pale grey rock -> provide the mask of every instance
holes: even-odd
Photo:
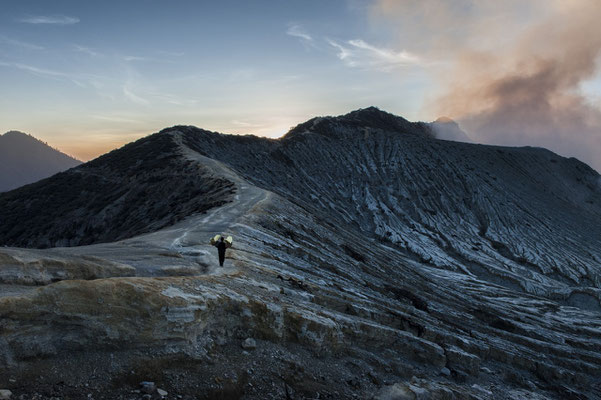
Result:
[[[12,392],[10,390],[6,389],[0,389],[0,400],[10,400],[12,396]]]
[[[246,338],[242,343],[242,348],[246,350],[252,350],[256,349],[257,345],[256,341],[252,338]]]
[[[144,381],[140,383],[141,390],[142,393],[148,394],[152,394],[156,392],[157,390],[157,388],[154,382],[146,381]]]
[[[477,384],[473,384],[471,387],[476,390],[476,391],[488,396],[492,396],[493,394],[490,390],[486,389],[481,386]]]
[[[151,223],[144,218],[139,221],[148,232],[128,239],[88,246],[39,250],[4,248],[6,273],[12,280],[0,288],[0,374],[21,378],[44,362],[55,364],[66,378],[45,367],[46,379],[89,379],[91,373],[80,366],[92,365],[116,376],[144,365],[163,374],[184,390],[204,394],[223,389],[236,391],[249,378],[248,399],[285,398],[283,380],[297,393],[312,391],[308,398],[327,393],[334,398],[369,398],[382,393],[365,373],[373,370],[389,390],[415,397],[422,392],[433,398],[517,398],[525,392],[542,392],[547,399],[575,396],[600,397],[596,378],[601,364],[601,314],[594,308],[600,292],[599,266],[601,245],[599,196],[598,175],[576,160],[567,160],[542,149],[494,147],[435,140],[425,127],[370,109],[337,118],[325,117],[301,124],[280,140],[228,136],[187,127],[169,128],[156,136],[169,145],[165,152],[189,175],[198,168],[214,194],[226,189],[228,202],[199,204],[203,212],[188,214],[189,208],[181,211],[187,218],[166,227],[167,215]],[[235,237],[225,268],[215,268],[217,251],[206,242],[218,231]],[[226,376],[222,367],[236,365],[243,372],[252,364],[253,376]],[[95,257],[94,278],[76,267],[85,257]],[[249,353],[239,347],[244,338],[259,338],[262,346]],[[123,277],[114,265],[131,266],[136,276]],[[494,366],[495,374],[478,374],[480,364]],[[358,390],[345,383],[352,377],[361,377]],[[31,236],[43,241],[49,238],[41,229]],[[452,380],[439,374],[448,364]],[[174,172],[159,165],[161,175]],[[126,231],[133,234],[138,228],[134,223]],[[223,377],[219,381],[198,376]],[[473,387],[474,382],[492,395]]]
[[[0,283],[5,284],[30,285],[44,285],[61,280],[92,279],[126,276],[133,276],[137,273],[134,267],[121,263],[108,261],[101,258],[88,256],[72,257],[57,254],[52,255],[34,250],[25,250],[4,248],[0,250]],[[96,300],[102,303],[103,298]]]
[[[414,400],[416,397],[414,392],[406,385],[397,383],[393,385],[385,387],[375,396],[374,400]]]

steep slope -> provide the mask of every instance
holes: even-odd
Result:
[[[297,126],[280,140],[223,135],[190,127],[170,128],[85,165],[29,187],[0,196],[0,244],[34,247],[68,246],[118,240],[168,225],[188,215],[205,210],[227,201],[227,182],[211,180],[204,172],[187,173],[202,167],[177,155],[180,140],[193,151],[228,165],[256,185],[279,194],[316,214],[398,247],[435,266],[483,278],[510,288],[599,309],[601,278],[601,223],[601,188],[601,179],[595,171],[575,159],[566,159],[544,149],[500,147],[436,140],[429,124],[410,122],[372,107],[337,117],[318,117]]]
[[[227,231],[235,236],[235,247],[228,252],[225,268],[206,275],[148,278],[139,267],[137,277],[58,282],[35,290],[28,296],[0,298],[0,382],[12,377],[22,385],[14,388],[15,393],[30,393],[31,388],[55,397],[92,393],[94,398],[117,399],[139,398],[130,393],[142,380],[152,380],[171,394],[188,399],[241,398],[246,399],[284,398],[383,399],[386,392],[397,389],[410,398],[419,395],[435,399],[595,399],[601,395],[597,374],[601,364],[601,315],[568,307],[534,296],[527,296],[460,273],[448,272],[422,264],[400,251],[329,222],[272,193],[239,218],[232,220]],[[174,262],[213,250],[206,245],[207,233],[195,234],[205,216],[192,217],[185,242],[172,249],[149,247],[155,235],[145,235],[117,244],[42,251],[49,256],[81,253],[121,258],[107,249],[155,253],[144,263]],[[157,233],[178,238],[183,233],[180,225]]]
[[[0,192],[7,191],[39,180],[81,164],[81,162],[55,149],[29,135],[16,131],[10,131],[0,136],[0,177]]]
[[[167,173],[185,165],[184,174],[232,184],[223,190],[235,190],[228,203],[199,214],[192,208],[182,209],[181,220],[156,231],[144,220],[148,233],[111,243],[48,250],[0,249],[0,354],[0,383],[13,376],[15,393],[48,392],[47,397],[73,397],[90,392],[94,398],[132,398],[131,390],[142,380],[152,380],[182,398],[329,398],[538,399],[600,399],[601,315],[599,308],[599,175],[577,160],[562,158],[543,149],[494,147],[436,140],[428,124],[413,123],[372,108],[337,117],[319,117],[300,125],[278,140],[223,135],[185,126],[172,127],[113,153],[111,159],[99,160],[92,170],[113,177],[112,186],[124,180],[136,187],[144,170]],[[207,244],[207,238],[220,231],[236,238],[223,269],[214,268],[216,251]],[[150,203],[163,202],[167,180],[149,181]],[[53,179],[23,189],[20,199],[33,196]],[[89,212],[84,203],[69,202],[81,214]],[[25,210],[17,207],[16,197],[12,212],[25,218]],[[28,281],[40,286],[35,291],[19,285]],[[107,226],[113,236],[120,235],[116,223]],[[32,226],[29,235],[44,237]]]
[[[11,246],[44,248],[62,246],[73,246],[112,241],[159,229],[194,213],[199,213],[224,204],[232,198],[233,184],[225,179],[214,177],[202,166],[187,159],[182,155],[179,147],[170,136],[158,134],[137,141],[80,166],[33,184],[0,195],[0,243]]]
[[[337,118],[318,118],[298,126],[278,142],[250,138],[242,139],[210,133],[187,127],[173,128],[183,134],[188,145],[201,153],[229,164],[257,185],[276,192],[331,220],[348,224],[370,236],[399,246],[432,265],[484,278],[509,287],[556,298],[573,299],[571,287],[589,287],[577,290],[579,296],[592,296],[598,300],[581,304],[600,309],[601,259],[598,250],[601,246],[601,190],[599,174],[576,159],[566,159],[544,149],[500,147],[434,140],[426,124],[414,124],[375,109],[365,109]]]

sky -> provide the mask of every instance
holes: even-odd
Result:
[[[319,115],[337,115],[373,105],[411,120],[431,121],[443,115],[457,120],[475,142],[505,145],[546,147],[565,156],[575,156],[601,171],[601,80],[598,67],[601,50],[601,2],[594,0],[337,0],[174,1],[142,0],[120,1],[0,0],[0,132],[20,129],[82,160],[89,160],[116,147],[169,126],[184,124],[220,132],[278,137],[297,124]]]

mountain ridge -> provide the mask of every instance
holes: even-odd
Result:
[[[462,270],[464,259],[485,261],[487,268],[495,264],[495,274],[508,262],[533,279],[522,290],[538,292],[547,290],[544,286],[555,286],[544,277],[557,268],[566,280],[591,276],[598,286],[601,276],[591,267],[599,262],[587,256],[600,228],[587,224],[588,220],[601,218],[601,192],[597,183],[600,178],[593,169],[574,159],[563,158],[545,149],[504,147],[436,140],[425,123],[413,123],[372,107],[336,117],[317,117],[297,126],[281,139],[226,135],[189,126],[174,126],[121,148],[50,180],[46,186],[62,177],[81,181],[84,177],[79,172],[94,168],[110,177],[112,169],[120,174],[117,160],[145,159],[150,154],[129,152],[150,144],[160,153],[162,147],[170,146],[168,158],[181,159],[179,145],[227,165],[257,186],[277,193],[304,207],[354,226],[363,233],[394,244],[435,265],[454,270]],[[38,247],[43,236],[52,235],[55,239],[43,242],[44,247],[97,243],[98,238],[82,233],[87,229],[94,231],[100,227],[87,227],[84,220],[76,234],[59,223],[54,229],[51,221],[43,232],[33,227],[20,233],[0,231],[0,244]],[[0,196],[0,221],[20,220],[22,204],[34,204],[44,184],[40,183],[18,193]],[[577,244],[564,252],[561,237],[553,234],[549,225],[578,236]],[[509,286],[521,281],[518,274],[502,272]],[[579,226],[586,226],[590,233],[581,237]],[[177,219],[185,218],[191,210],[178,213]],[[154,229],[141,227],[130,235]],[[209,183],[221,194],[220,183]],[[78,207],[64,201],[62,207]],[[97,206],[112,209],[114,203]],[[129,185],[135,187],[136,172]],[[527,247],[522,243],[525,237],[531,242]],[[578,265],[575,276],[570,266]],[[110,235],[105,235],[102,241],[111,241]],[[109,224],[102,229],[112,232]],[[129,237],[121,234],[115,240]],[[151,181],[144,192],[153,187]],[[452,239],[461,233],[461,240]],[[475,247],[468,243],[481,243]]]
[[[599,398],[601,389],[597,376],[601,363],[601,242],[601,190],[598,173],[575,159],[566,159],[544,149],[489,146],[434,139],[423,123],[404,126],[402,121],[371,115],[309,122],[290,137],[279,139],[225,135],[188,126],[175,126],[132,143],[85,165],[0,196],[0,244],[21,243],[33,247],[72,246],[46,249],[0,248],[0,300],[0,380],[11,378],[39,384],[30,371],[48,370],[44,382],[65,382],[67,387],[116,399],[140,381],[154,380],[172,394],[205,398],[235,396],[248,399],[281,398],[360,398],[389,399],[396,393],[445,399]],[[234,246],[227,251],[225,268],[217,268],[216,250],[207,242],[216,232],[234,236]],[[72,199],[52,197],[74,186]],[[101,379],[88,383],[98,365]],[[122,388],[124,370],[131,384]],[[87,223],[102,229],[86,231]]]
[[[316,117],[298,125],[285,134],[281,139],[289,139],[294,136],[306,132],[319,133],[329,135],[337,133],[336,125],[340,125],[353,128],[368,128],[383,132],[402,132],[406,134],[420,135],[433,137],[433,133],[429,129],[429,125],[425,123],[419,122],[413,123],[399,116],[383,111],[376,107],[371,106],[369,107],[355,110],[343,115],[335,116],[328,116]]]
[[[31,135],[18,131],[8,131],[0,136],[0,159],[4,160],[0,168],[0,192],[11,190],[24,185],[32,183],[57,173],[81,164],[80,161],[52,147]]]

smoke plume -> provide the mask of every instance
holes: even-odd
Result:
[[[440,68],[442,90],[428,106],[439,115],[448,115],[457,120],[475,141],[505,145],[529,145],[546,147],[565,156],[575,156],[601,171],[601,108],[582,93],[582,85],[597,76],[601,51],[601,2],[592,0],[578,0],[514,2],[501,2],[460,0],[452,6],[441,0],[426,0],[421,2],[380,0],[377,12],[400,22],[409,10],[426,29],[421,31],[430,43],[437,42],[438,35],[444,46],[429,46],[424,51],[451,64]]]

